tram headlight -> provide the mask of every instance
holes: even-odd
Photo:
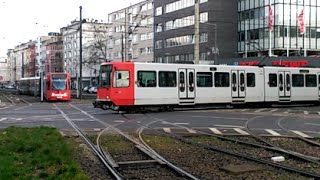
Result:
[[[52,93],[51,96],[55,96],[55,93]]]
[[[67,97],[67,93],[64,93],[63,96]]]

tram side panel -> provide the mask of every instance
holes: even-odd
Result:
[[[317,101],[318,99],[317,76],[317,72],[320,70],[316,68],[296,68],[274,67],[264,67],[264,73],[266,78],[265,87],[265,102],[298,102]]]
[[[178,66],[173,64],[159,64],[155,65],[153,64],[149,64],[135,63],[134,78],[134,85],[135,89],[134,96],[134,105],[171,105],[178,104]],[[159,76],[161,77],[159,82]]]

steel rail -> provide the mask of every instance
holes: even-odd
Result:
[[[269,165],[275,167],[280,168],[284,170],[292,172],[301,174],[302,175],[318,179],[320,179],[320,174],[317,174],[309,172],[304,171],[300,169],[295,168],[288,166],[275,163],[250,156],[243,154],[235,152],[230,151],[225,149],[220,148],[207,145],[199,144],[201,143],[196,143],[192,141],[177,135],[161,131],[158,130],[151,127],[149,126],[151,125],[145,125],[141,124],[141,125],[153,130],[161,133],[166,134],[179,140],[188,144],[194,145],[198,145],[199,146],[206,149],[215,151],[238,157],[242,158],[263,164]],[[188,128],[183,126],[172,124],[178,127],[181,127]],[[166,121],[161,121],[164,122]]]
[[[288,130],[284,128],[281,124],[281,121],[284,119],[280,119],[277,124],[278,124],[279,127],[283,130],[297,138],[309,144],[320,147],[320,143],[313,141],[309,139],[303,137],[291,132],[291,131]]]
[[[197,180],[199,179],[189,173],[178,167],[174,165],[160,155],[151,151],[141,143],[140,143],[134,139],[117,128],[112,126],[111,125],[100,120],[91,115],[85,111],[71,104],[68,104],[72,107],[80,111],[92,119],[97,120],[95,121],[99,122],[107,127],[109,127],[113,130],[121,135],[133,143],[137,145],[143,150],[147,153],[151,154],[156,157],[156,158],[161,160],[166,163],[166,165],[174,170],[179,173],[191,179]],[[127,119],[129,118],[122,114],[121,115]]]
[[[290,150],[286,150],[269,142],[261,137],[255,134],[249,127],[249,122],[250,122],[260,117],[256,117],[249,120],[245,123],[245,127],[248,133],[255,138],[264,143],[272,147],[280,152],[290,155],[295,157],[300,158],[304,160],[318,164],[320,164],[319,158],[303,154]],[[281,120],[280,121],[285,118],[283,117],[279,119]]]
[[[108,169],[117,180],[123,180],[124,178],[109,164],[108,159],[105,158],[95,146],[86,136],[81,130],[80,128],[76,126],[74,122],[60,109],[55,103],[54,106],[61,114],[67,121],[76,131],[85,142],[93,151]]]

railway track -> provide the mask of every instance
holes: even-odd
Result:
[[[320,168],[319,163],[316,159],[310,156],[301,156],[296,154],[291,151],[270,146],[266,145],[257,144],[243,141],[218,135],[215,135],[200,131],[196,131],[198,134],[210,136],[216,138],[214,143],[199,143],[198,141],[194,141],[176,134],[168,133],[154,129],[150,125],[145,125],[146,128],[155,130],[163,134],[163,133],[182,142],[189,144],[206,149],[210,151],[218,152],[241,158],[247,159],[247,160],[261,164],[271,166],[277,169],[281,169],[285,171],[299,174],[303,176],[315,178],[317,179],[320,178],[320,174],[318,174]],[[286,163],[276,163],[271,161],[270,158],[266,159],[265,155],[270,156],[284,156],[289,159],[286,159]],[[165,122],[166,123],[176,127],[188,129],[188,128],[180,125],[172,124]],[[316,167],[310,171],[308,167]],[[229,141],[229,144],[220,141]],[[255,152],[256,156],[249,154]],[[263,157],[259,156],[259,154],[263,154]],[[304,166],[300,167],[302,163]],[[296,166],[298,163],[299,167]],[[251,152],[249,153],[244,153],[246,152]]]
[[[185,171],[177,166],[176,166],[158,154],[153,150],[143,144],[115,127],[108,124],[96,118],[84,111],[69,103],[70,107],[71,107],[77,110],[87,117],[100,123],[106,128],[97,138],[97,144],[94,144],[86,135],[67,114],[64,110],[58,107],[55,103],[54,106],[68,122],[73,128],[81,137],[90,148],[97,156],[112,175],[116,179],[126,179],[137,178],[139,177],[144,179],[148,175],[153,178],[156,176],[159,178],[167,177],[171,179],[198,179],[198,178]],[[103,148],[108,142],[103,142],[102,133],[111,130],[115,132],[128,143],[131,143],[131,148],[136,150],[134,151],[140,154],[136,156],[144,157],[143,159],[133,160],[117,161],[113,158],[111,154],[107,152],[105,148]],[[127,171],[129,168],[129,172]]]

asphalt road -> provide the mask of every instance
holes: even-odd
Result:
[[[133,130],[139,127],[140,123],[167,132],[195,133],[199,130],[216,134],[226,134],[246,135],[249,133],[246,127],[256,134],[268,136],[286,136],[292,133],[305,137],[320,137],[320,106],[303,106],[281,107],[277,106],[270,108],[243,108],[239,109],[229,108],[218,108],[193,110],[139,114],[125,114],[125,116],[119,113],[108,110],[94,109],[91,103],[93,99],[89,99],[80,100],[75,100],[68,102],[51,103],[45,102],[35,102],[28,104],[19,104],[15,105],[7,104],[0,104],[0,128],[5,128],[11,126],[33,127],[36,126],[49,126],[58,128],[62,130],[69,130],[73,129],[55,107],[56,105],[65,111],[66,115],[81,128],[88,131],[100,131],[106,127],[86,116],[78,110],[71,108],[71,104],[84,111],[96,118],[110,125],[114,125],[121,129]]]

